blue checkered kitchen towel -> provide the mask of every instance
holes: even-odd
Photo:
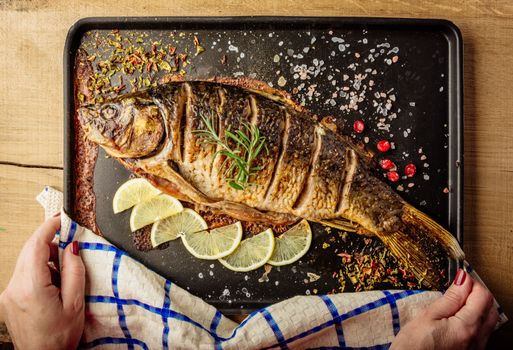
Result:
[[[298,296],[251,313],[240,325],[224,316],[212,306],[134,260],[124,252],[89,230],[78,225],[63,212],[61,216],[60,249],[75,240],[80,242],[80,253],[86,268],[86,310],[85,329],[80,348],[137,349],[308,349],[314,348],[371,349],[387,349],[402,325],[408,322],[419,311],[440,296],[440,292],[406,290],[402,291],[376,291],[315,296]],[[59,210],[62,203],[62,193],[47,186],[37,199],[45,208],[47,218]]]

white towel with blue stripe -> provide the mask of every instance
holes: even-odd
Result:
[[[63,212],[61,216],[60,248],[75,240],[80,242],[80,253],[86,268],[86,308],[85,329],[80,346],[84,349],[258,349],[387,349],[402,325],[406,324],[419,311],[440,296],[440,292],[403,290],[363,292],[316,296],[297,296],[254,312],[239,324],[224,316],[212,306],[139,263],[101,237],[75,223]],[[62,193],[47,186],[37,199],[45,208],[47,217],[58,211],[62,204]]]

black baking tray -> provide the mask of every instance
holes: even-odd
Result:
[[[417,164],[418,171],[412,187],[408,187],[409,180],[400,180],[404,190],[399,193],[408,201],[430,215],[447,228],[462,242],[463,236],[463,172],[462,39],[459,29],[447,20],[420,19],[313,17],[115,17],[111,18],[85,18],[74,24],[68,33],[64,55],[64,210],[74,217],[74,129],[73,69],[76,50],[87,31],[116,29],[146,31],[152,35],[173,31],[198,34],[207,49],[197,64],[190,68],[189,77],[233,76],[239,72],[276,85],[279,75],[291,82],[282,89],[292,92],[293,83],[297,86],[290,63],[306,61],[314,67],[307,85],[318,84],[310,100],[304,91],[297,94],[309,109],[321,116],[340,115],[346,122],[345,132],[351,134],[352,121],[364,118],[376,122],[381,116],[377,113],[370,94],[358,111],[342,112],[330,100],[330,75],[354,74],[348,67],[355,62],[355,53],[370,55],[386,50],[372,61],[368,59],[369,67],[378,70],[375,76],[375,91],[386,90],[386,97],[395,94],[397,104],[391,109],[397,113],[397,119],[384,121],[391,124],[389,131],[371,128],[365,134],[369,139],[369,149],[377,139],[393,136],[396,147],[389,157],[402,166],[411,161]],[[330,276],[340,262],[334,260],[333,246],[324,247],[329,235],[321,226],[313,225],[314,241],[308,254],[296,264],[271,271],[266,282],[258,282],[264,269],[242,274],[228,271],[216,262],[195,260],[187,253],[178,240],[171,243],[169,248],[145,253],[136,250],[129,235],[128,212],[113,216],[110,202],[115,191],[131,174],[100,150],[94,174],[94,188],[96,195],[96,220],[106,238],[139,261],[227,313],[245,313],[295,295],[331,292],[338,282]],[[388,52],[398,47],[399,64],[389,64],[392,57]],[[448,260],[449,281],[453,278],[458,263]],[[313,282],[308,281],[307,272],[318,274],[320,279]],[[219,65],[220,54],[228,54],[227,64]],[[356,141],[366,141],[363,136],[352,133]],[[314,76],[321,59],[324,67]],[[280,54],[280,59],[277,63],[274,56]],[[421,154],[428,157],[420,162]]]

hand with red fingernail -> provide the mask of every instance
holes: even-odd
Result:
[[[390,349],[444,350],[455,349],[485,349],[488,339],[498,320],[498,313],[493,304],[493,296],[483,285],[472,279],[464,270],[459,270],[453,283],[443,296],[430,305],[402,328],[392,343]]]
[[[76,349],[78,345],[84,329],[84,309],[85,269],[80,255],[78,242],[70,243],[63,252],[62,265],[59,273],[58,246],[52,241],[60,225],[60,216],[56,215],[48,220],[39,227],[25,244],[19,256],[11,279],[7,287],[0,295],[0,320],[5,322],[16,349]]]

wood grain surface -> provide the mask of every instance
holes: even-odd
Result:
[[[0,71],[0,227],[4,228],[0,233],[0,291],[6,287],[22,244],[42,219],[42,210],[34,199],[45,184],[62,189],[63,101],[62,64],[65,36],[70,26],[80,18],[91,16],[201,16],[274,15],[326,16],[369,16],[443,18],[451,20],[461,29],[464,39],[465,141],[465,250],[469,259],[502,305],[509,316],[513,318],[513,277],[510,270],[513,264],[513,91],[513,2],[507,0],[487,1],[351,0],[347,1],[323,0],[240,1],[230,0],[186,0],[164,1],[120,0],[113,2],[100,1],[34,0],[0,0],[0,56],[2,60]],[[489,348],[498,349],[508,339],[513,339],[513,326],[509,323],[492,336]]]

